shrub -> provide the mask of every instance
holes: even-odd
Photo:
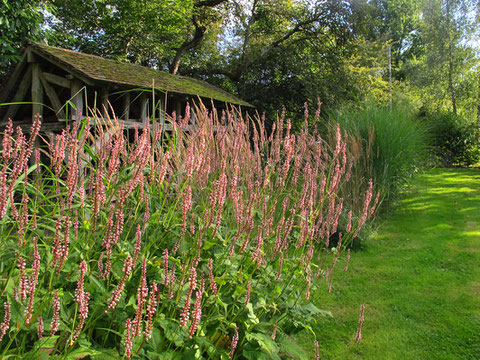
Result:
[[[450,167],[454,166],[467,167],[478,162],[480,155],[478,143],[478,126],[462,117],[451,112],[438,112],[426,117],[425,121],[430,126],[433,149],[433,153],[440,165],[444,167]]]
[[[0,167],[0,294],[4,309],[4,319],[0,326],[1,356],[32,358],[59,356],[70,359],[115,357],[159,359],[200,358],[258,358],[302,357],[302,350],[285,334],[306,327],[324,312],[307,301],[322,278],[329,283],[338,258],[374,210],[372,183],[366,188],[363,211],[353,214],[350,229],[336,248],[334,258],[319,250],[328,245],[329,235],[336,232],[338,221],[345,208],[337,193],[344,182],[349,168],[345,140],[338,131],[334,148],[326,147],[319,136],[303,131],[297,136],[290,133],[290,123],[281,117],[268,137],[262,121],[245,121],[237,110],[231,109],[220,117],[200,106],[195,109],[196,126],[190,134],[183,131],[189,120],[190,108],[180,122],[171,121],[172,133],[164,132],[159,123],[153,122],[143,132],[136,130],[130,145],[118,120],[110,119],[91,133],[88,120],[51,138],[42,160],[41,152],[33,147],[41,124],[37,117],[29,138],[18,128],[15,136],[10,122],[3,137]]]
[[[362,109],[347,109],[331,116],[329,142],[333,141],[333,130],[338,122],[348,138],[349,154],[353,161],[352,178],[348,183],[343,184],[341,193],[350,207],[358,211],[362,208],[361,193],[360,189],[365,186],[369,179],[373,179],[376,191],[380,192],[380,204],[387,205],[416,170],[418,163],[425,159],[428,141],[425,127],[409,115],[395,108],[391,111],[386,107],[368,105]]]

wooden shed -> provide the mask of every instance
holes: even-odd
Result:
[[[68,120],[76,120],[78,115],[84,117],[97,110],[101,115],[115,116],[123,121],[125,128],[145,127],[148,118],[163,119],[165,112],[181,114],[187,102],[195,102],[199,97],[206,103],[213,101],[216,106],[222,107],[227,103],[249,107],[251,105],[226,91],[200,80],[172,74],[138,65],[110,60],[100,57],[29,41],[26,41],[21,53],[22,59],[0,89],[0,104],[22,103],[0,106],[0,128],[10,118],[18,125],[32,123],[33,116],[38,113],[42,115],[42,130],[47,131],[58,131],[64,128]]]

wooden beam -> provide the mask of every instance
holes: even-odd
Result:
[[[27,63],[26,58],[27,57],[26,52],[23,55],[22,60],[16,65],[15,70],[14,70],[9,78],[7,83],[4,88],[2,93],[0,95],[0,103],[1,103],[5,102],[8,98],[8,96],[16,83],[22,72],[25,68]]]
[[[32,84],[31,88],[32,108],[32,120],[38,114],[43,115],[43,88],[40,79],[40,72],[41,72],[39,63],[32,63]]]
[[[83,82],[90,86],[94,85],[94,81],[91,79],[86,75],[77,70],[58,61],[52,56],[49,56],[45,54],[40,50],[35,48],[32,48],[32,52],[43,58],[56,66],[69,73],[75,78],[79,79]]]
[[[57,118],[60,119],[65,119],[66,117],[65,113],[63,109],[63,106],[54,90],[50,85],[46,79],[43,72],[40,72],[39,74],[41,82],[54,110],[55,110]]]
[[[71,94],[71,101],[73,102],[75,109],[72,109],[72,114],[71,112],[70,117],[72,120],[76,119],[79,114],[80,114],[84,115],[83,96],[83,85],[78,79],[74,79],[71,83],[71,88],[70,86]]]
[[[12,100],[13,103],[17,102],[21,102],[23,101],[32,81],[32,65],[30,65],[24,75],[15,95]],[[17,105],[10,105],[6,114],[3,119],[3,122],[7,122],[9,118],[13,118],[16,114],[20,105],[16,104]]]
[[[123,120],[127,120],[129,119],[130,107],[131,98],[130,91],[129,91],[124,94],[124,101],[122,114],[122,118]]]
[[[65,78],[52,74],[44,72],[43,73],[44,78],[45,78],[49,83],[66,88],[71,88],[71,81]]]

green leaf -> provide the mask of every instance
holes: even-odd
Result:
[[[95,360],[115,360],[120,358],[120,356],[117,350],[115,349],[102,349],[96,352],[98,353],[94,355],[92,355],[92,359]]]
[[[274,340],[268,335],[261,333],[247,333],[246,336],[247,340],[251,341],[252,340],[256,340],[260,346],[262,350],[266,352],[269,356],[270,359],[276,360],[280,360],[280,357],[278,355],[279,348],[278,347]]]
[[[293,359],[304,359],[308,358],[308,357],[303,348],[294,341],[290,336],[286,335],[279,335],[281,336],[277,336],[277,343],[280,347],[281,353],[285,353],[288,356]]]
[[[248,315],[247,315],[250,322],[254,324],[258,324],[260,322],[256,315],[255,314],[253,310],[253,307],[251,303],[248,303],[246,307],[248,311]]]
[[[74,350],[68,354],[65,358],[67,360],[74,360],[81,359],[88,356],[93,356],[99,354],[99,352],[93,349],[83,348],[85,347],[81,347]]]
[[[165,337],[169,340],[175,343],[176,346],[182,346],[184,342],[187,338],[187,336],[186,332],[182,329],[180,327],[178,324],[172,321],[165,320],[159,319],[157,321],[164,330],[165,334]]]

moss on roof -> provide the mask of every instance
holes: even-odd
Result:
[[[193,95],[239,105],[252,106],[248,103],[229,93],[204,81],[183,76],[175,75],[162,71],[149,68],[134,64],[119,62],[92,55],[87,54],[65,49],[53,47],[30,41],[27,43],[35,49],[48,57],[52,57],[56,60],[85,76],[94,80],[98,80],[113,83],[130,85],[138,87],[152,88],[152,79],[157,90],[165,91],[183,94]]]

